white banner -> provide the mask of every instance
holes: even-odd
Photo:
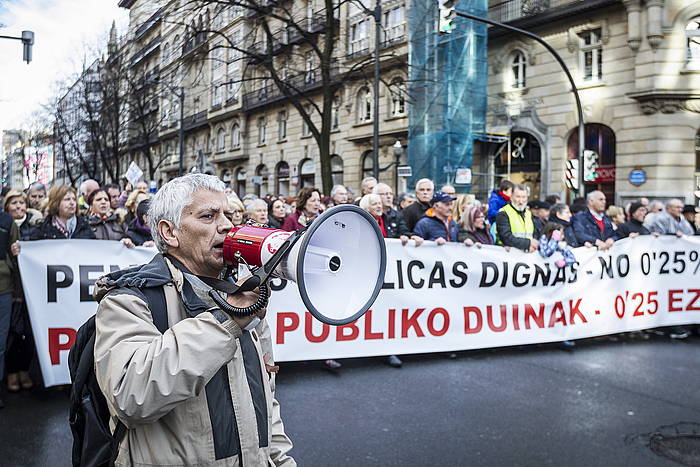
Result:
[[[267,318],[271,327],[277,361],[303,360],[449,351],[559,341],[670,325],[700,323],[700,287],[697,278],[700,268],[700,238],[645,237],[620,241],[608,252],[582,248],[574,250],[578,264],[561,269],[541,256],[497,247],[472,248],[454,243],[438,247],[430,241],[418,248],[411,246],[402,247],[398,241],[387,240],[388,261],[384,288],[369,312],[355,323],[339,327],[326,326],[313,319],[303,306],[295,284],[275,280]],[[96,311],[91,294],[93,281],[110,270],[150,261],[154,249],[127,249],[118,242],[84,240],[23,242],[19,261],[45,385],[68,384],[67,355],[78,327]],[[337,292],[339,302],[354,285],[350,283]]]

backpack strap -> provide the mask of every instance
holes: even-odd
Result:
[[[162,286],[157,287],[145,287],[140,290],[144,296],[149,309],[151,312],[154,324],[159,331],[163,333],[169,328],[168,321],[167,305],[164,291]]]

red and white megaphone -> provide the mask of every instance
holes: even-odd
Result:
[[[354,205],[340,205],[325,211],[306,228],[294,232],[249,225],[235,226],[228,234],[224,242],[223,252],[224,260],[229,266],[247,265],[251,270],[251,275],[239,282],[238,291],[260,287],[263,296],[261,305],[240,309],[230,306],[217,294],[211,295],[220,306],[239,315],[250,315],[263,306],[269,293],[266,283],[269,278],[278,277],[295,282],[305,306],[315,317],[326,324],[341,325],[354,321],[363,315],[371,306],[380,292],[384,279],[386,264],[386,249],[383,236],[376,221],[365,211]]]

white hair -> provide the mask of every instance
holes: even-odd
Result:
[[[181,224],[182,211],[192,202],[193,194],[198,190],[206,190],[225,193],[225,184],[215,176],[198,173],[191,173],[169,181],[158,190],[151,200],[148,212],[149,220],[149,225],[154,242],[158,250],[162,253],[166,251],[167,245],[159,233],[158,226],[160,221],[165,220],[170,222],[179,228]]]
[[[92,183],[96,184],[99,189],[99,183],[95,180],[91,179],[87,179],[82,182],[80,186],[80,191],[81,195],[85,195],[85,194],[87,190],[88,184]]]
[[[594,199],[594,197],[598,195],[599,194],[603,194],[602,192],[598,190],[595,190],[591,192],[586,196],[586,202],[589,203]]]
[[[373,189],[373,194],[379,194],[379,189],[383,188],[387,188],[392,191],[390,186],[388,184],[384,183],[378,183]]]
[[[345,186],[341,184],[337,184],[333,186],[330,192],[330,197],[333,198],[334,198],[337,193],[341,188],[346,190],[347,193],[347,190]]]
[[[423,178],[419,180],[418,180],[415,185],[416,189],[422,184],[426,183],[430,185],[431,189],[435,190],[434,189],[434,183],[431,179],[427,178]]]
[[[268,206],[266,202],[262,199],[258,198],[253,200],[246,206],[246,214],[250,215],[254,214],[256,208],[260,206],[264,206],[267,211]]]
[[[374,202],[379,201],[381,204],[381,197],[377,194],[372,193],[370,194],[365,195],[360,199],[359,206],[360,208],[366,211],[369,211],[369,208],[373,201]]]
[[[364,178],[361,182],[361,187],[364,188],[370,183],[373,182],[377,183],[377,179],[374,177],[372,176]]]

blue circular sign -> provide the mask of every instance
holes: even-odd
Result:
[[[646,182],[647,178],[646,172],[642,168],[638,168],[632,170],[629,174],[629,182],[634,185],[638,186]]]

